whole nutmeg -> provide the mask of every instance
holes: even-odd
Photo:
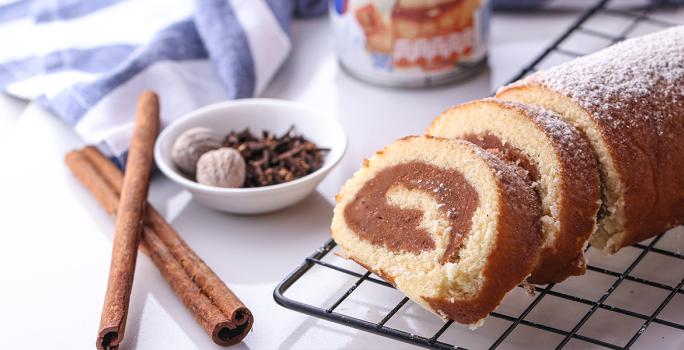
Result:
[[[224,147],[204,153],[199,159],[197,163],[197,171],[196,178],[199,183],[207,185],[222,187],[242,187],[245,181],[246,167],[245,161],[238,151],[232,148]]]
[[[196,173],[196,165],[200,157],[207,152],[221,147],[222,145],[218,134],[206,127],[196,127],[187,130],[180,135],[174,142],[171,155],[173,163],[183,172],[193,177]]]

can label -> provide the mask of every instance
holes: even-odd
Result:
[[[424,79],[452,75],[459,70],[467,69],[462,63],[473,63],[482,61],[486,54],[486,42],[489,14],[486,0],[332,0],[330,11],[339,59],[346,68],[362,78],[381,83],[404,85],[419,85]]]

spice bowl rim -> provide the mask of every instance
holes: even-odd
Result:
[[[164,175],[173,181],[192,190],[207,193],[242,195],[257,195],[284,191],[311,181],[321,180],[340,162],[347,150],[347,135],[339,121],[329,117],[327,118],[318,112],[297,102],[286,100],[267,98],[244,98],[246,99],[231,100],[215,103],[190,111],[172,122],[161,131],[155,143],[154,152],[155,163]],[[246,188],[226,188],[201,184],[185,176],[172,162],[166,154],[170,152],[170,148],[162,145],[171,141],[167,140],[174,135],[178,135],[181,128],[185,130],[194,127],[187,124],[192,124],[194,119],[204,117],[209,114],[224,110],[226,115],[221,117],[229,124],[231,109],[249,106],[255,107],[259,105],[268,107],[299,110],[304,118],[310,118],[327,124],[339,134],[339,145],[332,146],[325,156],[324,164],[315,171],[300,178],[280,184]],[[309,139],[309,135],[304,134]]]

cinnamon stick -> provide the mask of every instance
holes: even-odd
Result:
[[[107,288],[96,345],[98,349],[109,349],[118,347],[124,337],[126,321],[135,268],[138,247],[153,160],[153,148],[159,128],[159,104],[157,95],[151,92],[144,92],[139,99],[137,113],[131,145],[127,161],[127,169],[124,177],[116,220],[111,262]]]
[[[148,255],[177,295],[190,311],[198,322],[212,338],[214,342],[220,345],[230,345],[238,343],[247,335],[253,324],[253,317],[251,313],[239,299],[199,257],[153,207],[147,204],[145,220],[145,228],[142,235],[141,250]],[[79,180],[91,191],[108,213],[115,214],[116,204],[123,182],[123,176],[116,166],[95,148],[87,147],[81,151],[74,151],[67,155],[66,162]]]
[[[175,259],[180,262],[191,277],[222,312],[235,322],[237,326],[243,326],[252,316],[243,313],[249,313],[240,300],[189,246],[154,207],[148,204],[145,219],[146,224],[150,225],[169,250]],[[120,191],[124,179],[118,168],[95,147],[88,146],[83,149],[83,153],[97,170],[107,181],[115,191]]]

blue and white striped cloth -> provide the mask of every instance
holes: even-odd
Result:
[[[325,13],[327,0],[39,0],[0,0],[0,87],[9,94],[26,99],[35,99],[74,128],[85,142],[98,145],[115,157],[124,154],[129,144],[137,97],[142,90],[153,89],[161,96],[162,125],[166,124],[181,115],[200,106],[223,100],[253,96],[263,90],[287,56],[291,48],[288,32],[291,17],[295,15],[307,16]]]

